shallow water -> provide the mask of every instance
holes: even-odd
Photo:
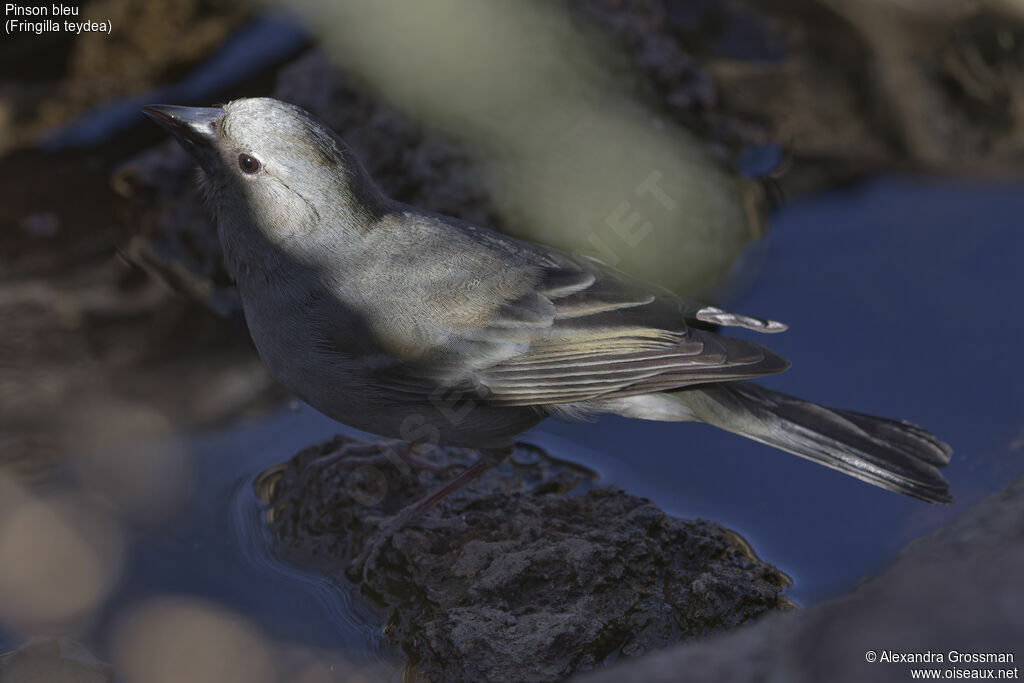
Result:
[[[1024,387],[1016,359],[1024,333],[1018,317],[1024,277],[1018,264],[1024,248],[1019,216],[1024,214],[1024,194],[1021,185],[883,178],[858,188],[787,206],[774,218],[772,234],[747,257],[739,289],[720,303],[735,310],[782,320],[792,325],[786,334],[758,338],[795,361],[791,371],[765,381],[768,386],[827,404],[911,420],[928,427],[952,444],[956,452],[946,473],[958,502],[950,506],[931,506],[893,494],[781,452],[702,425],[649,423],[608,417],[593,424],[544,423],[526,437],[561,458],[578,461],[599,472],[603,482],[649,498],[674,515],[717,520],[746,537],[760,556],[794,577],[790,597],[806,606],[841,593],[886,566],[907,542],[942,525],[987,494],[1024,473]],[[197,595],[246,616],[269,640],[339,653],[356,667],[382,667],[397,676],[397,654],[388,648],[372,614],[340,584],[274,559],[251,485],[258,473],[310,444],[347,429],[300,404],[216,433],[183,438],[190,469],[187,506],[164,524],[134,529],[123,577],[86,639],[104,657],[111,626],[123,608],[154,595]]]
[[[216,434],[192,437],[186,443],[192,470],[192,485],[185,512],[164,527],[143,533],[133,548],[139,561],[135,572],[128,578],[110,612],[153,594],[192,595],[218,602],[254,621],[270,640],[340,651],[346,660],[358,666],[395,660],[377,651],[386,646],[377,623],[364,604],[352,604],[350,592],[330,579],[283,562],[271,554],[269,533],[252,484],[261,471],[281,462],[308,445],[348,430],[304,405],[295,404],[257,421],[248,422]]]

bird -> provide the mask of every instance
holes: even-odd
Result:
[[[395,515],[392,532],[435,505],[446,495],[499,464],[513,452],[519,435],[548,417],[585,421],[604,413],[654,421],[703,422],[830,467],[879,487],[934,504],[954,501],[941,471],[953,453],[945,442],[913,423],[820,405],[766,388],[750,380],[787,370],[790,362],[761,344],[719,333],[728,326],[776,334],[786,325],[692,301],[626,274],[596,258],[563,251],[396,201],[382,193],[341,137],[302,108],[272,98],[241,98],[215,108],[149,104],[142,111],[172,134],[198,163],[228,270],[237,285],[251,339],[272,376],[306,403],[333,419],[366,432],[409,442],[475,448],[479,458],[456,479]]]

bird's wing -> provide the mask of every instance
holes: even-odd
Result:
[[[748,378],[779,372],[789,367],[787,361],[756,343],[726,337],[689,325],[687,320],[733,324],[772,332],[783,326],[778,323],[727,313],[718,309],[693,305],[667,292],[643,284],[598,263],[576,263],[586,275],[577,277],[577,287],[552,286],[567,279],[566,268],[546,272],[536,291],[553,304],[553,318],[543,334],[535,337],[525,352],[475,373],[489,402],[502,405],[525,405],[563,403],[647,393],[701,383]]]
[[[445,310],[446,319],[433,322],[449,331],[443,363],[405,363],[382,371],[377,381],[416,397],[442,386],[456,386],[493,405],[514,406],[565,403],[646,393],[701,383],[748,378],[779,372],[788,367],[788,362],[756,343],[721,336],[690,325],[687,321],[740,326],[770,332],[785,330],[785,325],[688,303],[664,290],[646,285],[592,259],[572,257],[551,249],[487,233],[486,239],[500,246],[530,287],[511,288],[512,294],[490,307],[486,320],[480,323],[479,306],[472,309],[478,324],[465,326],[458,306]]]

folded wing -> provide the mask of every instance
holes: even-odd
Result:
[[[696,322],[735,325],[770,333],[786,328],[779,323],[733,314],[687,302],[664,290],[644,284],[587,257],[577,259],[548,248],[516,242],[516,258],[530,257],[533,266],[523,274],[534,281],[529,292],[496,304],[486,324],[468,328],[457,324],[458,311],[447,329],[457,330],[446,346],[446,362],[430,365],[403,364],[387,370],[380,380],[415,397],[430,393],[439,385],[458,387],[493,405],[514,406],[556,404],[635,395],[705,383],[757,377],[784,371],[790,363],[764,347],[749,341],[724,337],[689,324]]]

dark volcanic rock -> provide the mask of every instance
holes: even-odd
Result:
[[[450,497],[420,527],[401,530],[369,561],[359,588],[377,602],[389,637],[400,646],[419,675],[436,680],[557,680],[619,658],[735,627],[769,611],[793,607],[781,593],[789,578],[757,558],[744,540],[716,523],[671,518],[653,504],[614,488],[594,488],[588,472],[532,452],[527,458],[517,457]],[[407,463],[401,454],[408,445],[384,441],[360,441],[342,436],[303,451],[286,464],[267,472],[258,482],[275,534],[286,556],[315,565],[342,580],[340,569],[356,556],[376,529],[374,520],[393,513],[446,481],[442,469],[473,461],[470,451],[438,448],[420,457],[429,462]]]

